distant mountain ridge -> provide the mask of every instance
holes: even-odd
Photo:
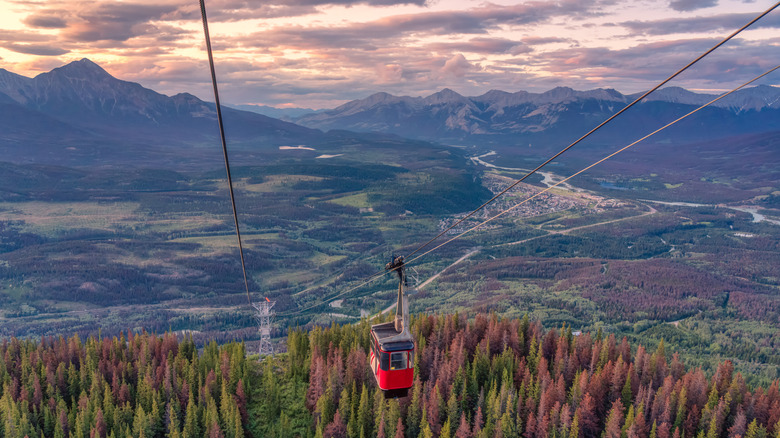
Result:
[[[245,105],[247,104],[240,105],[226,104],[226,106],[240,110],[257,113],[260,114],[286,121],[290,121],[297,117],[304,115],[320,112],[325,110],[316,110],[309,108],[301,108],[297,107],[293,108],[278,108],[265,105]]]
[[[525,139],[530,141],[557,137],[551,131],[560,130],[583,133],[628,104],[642,94],[625,95],[613,89],[600,89],[579,91],[566,87],[558,87],[542,93],[491,91],[477,97],[466,97],[446,88],[427,97],[396,96],[385,93],[376,93],[364,99],[352,101],[331,110],[301,116],[293,120],[301,125],[325,130],[338,129],[391,133],[419,139],[444,141],[489,140],[484,137],[494,137],[500,141]],[[780,129],[780,88],[763,85],[738,91],[713,105],[703,113],[718,126],[704,134],[719,137],[755,132],[757,126],[766,131]],[[633,131],[631,124],[666,121],[664,114],[680,115],[715,98],[715,95],[699,94],[677,87],[669,87],[655,92],[625,115],[621,123]]]
[[[168,166],[187,159],[192,163],[199,159],[199,150],[211,153],[213,145],[219,142],[214,104],[203,101],[188,93],[166,96],[137,84],[115,78],[94,62],[82,59],[30,78],[0,68],[0,155],[6,161],[21,163],[39,162],[79,165],[109,160],[120,164],[142,160]],[[334,109],[301,115],[292,123],[253,112],[224,107],[226,133],[232,149],[246,152],[278,150],[278,146],[314,145],[382,134],[412,139],[495,149],[514,154],[545,154],[577,138],[635,99],[639,95],[625,95],[613,89],[578,91],[563,86],[542,93],[491,91],[477,97],[467,97],[447,88],[426,97],[395,96],[387,93],[376,93],[364,99],[349,102]],[[780,87],[759,86],[739,91],[653,139],[679,144],[776,131],[780,131]],[[714,97],[673,86],[658,91],[588,140],[597,144],[622,143],[672,120]],[[296,110],[280,111],[281,117],[290,120]],[[270,112],[269,108],[257,107],[252,110]]]
[[[80,150],[87,149],[93,154],[113,148],[112,152],[122,153],[122,149],[133,149],[138,146],[149,148],[149,152],[165,150],[169,152],[196,144],[218,142],[215,105],[187,93],[181,93],[170,97],[145,88],[139,84],[116,79],[98,65],[86,58],[30,78],[0,69],[0,109],[4,117],[0,118],[0,146],[7,157],[23,159],[20,155],[31,151],[14,149],[15,145],[37,146],[41,153],[53,153],[60,146],[69,146]],[[321,137],[323,132],[258,114],[229,108],[223,108],[227,137],[236,144],[252,143],[254,147],[306,143]]]

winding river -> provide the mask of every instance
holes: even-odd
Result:
[[[731,206],[723,205],[705,204],[681,202],[669,202],[644,199],[640,201],[665,205],[677,206],[700,207],[715,207],[726,208],[751,214],[753,218],[753,223],[763,222],[763,221],[777,225],[780,225],[780,221],[768,218],[764,215],[758,212],[758,207],[740,206]]]

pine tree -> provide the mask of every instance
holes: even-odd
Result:
[[[158,436],[162,432],[163,428],[162,416],[160,407],[158,401],[158,397],[153,395],[152,405],[152,409],[149,415],[150,429],[151,433],[150,436]]]
[[[472,436],[476,438],[480,435],[482,431],[483,419],[481,407],[478,407],[474,419],[472,432]]]
[[[242,424],[246,424],[248,420],[247,405],[248,401],[247,396],[245,392],[244,385],[244,379],[239,379],[236,388],[235,402],[241,418]]]
[[[580,434],[579,421],[580,421],[579,414],[575,414],[574,418],[572,422],[570,430],[568,436],[570,438],[579,438]]]
[[[154,435],[151,427],[151,423],[141,404],[138,404],[136,409],[134,418],[133,423],[133,433],[135,436],[139,436],[143,435],[150,438]]]
[[[621,438],[621,426],[623,422],[623,410],[622,401],[616,400],[613,404],[605,424],[604,437],[607,438]]]
[[[315,412],[317,415],[317,423],[325,425],[331,422],[335,413],[335,407],[333,403],[333,399],[332,388],[329,386],[316,403]]]
[[[342,419],[349,418],[351,411],[351,407],[350,392],[346,387],[342,389],[339,401],[338,411]]]
[[[172,436],[175,434],[180,435],[180,429],[178,416],[174,410],[172,404],[168,402],[167,417],[168,420],[166,432],[168,436]]]
[[[514,419],[510,412],[505,412],[500,419],[499,424],[499,429],[501,432],[503,437],[513,437],[519,435]]]
[[[440,438],[451,438],[452,435],[451,430],[450,419],[448,418],[442,426],[439,435]]]
[[[386,427],[385,420],[384,411],[383,411],[378,422],[375,427],[376,433],[376,437],[379,438],[386,438]]]
[[[374,418],[373,429],[377,437],[381,433],[386,436],[385,430],[386,426],[385,421],[386,413],[388,404],[384,397],[381,390],[377,387],[375,391],[374,398]]]
[[[767,433],[766,428],[759,424],[755,418],[749,425],[746,433],[744,438],[767,438]]]
[[[396,425],[394,438],[405,438],[405,433],[402,419],[399,417]]]
[[[412,394],[412,400],[407,412],[406,421],[406,428],[407,436],[416,438],[419,433],[420,417],[422,413],[422,385],[419,378],[419,373],[415,379]]]
[[[680,391],[678,398],[677,405],[677,410],[675,420],[673,426],[675,428],[683,428],[686,414],[687,394],[687,390],[684,386]]]
[[[209,437],[214,436],[222,436],[223,434],[218,410],[214,398],[209,398],[207,404],[206,412],[204,418],[204,424],[206,433]],[[279,423],[282,423],[281,419]]]
[[[364,437],[372,435],[373,419],[371,415],[372,409],[371,402],[366,385],[362,385],[358,410],[357,421],[358,419],[358,427],[363,429],[365,434]]]
[[[624,424],[621,430],[621,437],[626,437],[629,429],[630,429],[634,422],[635,416],[634,407],[632,403],[628,408],[628,413],[626,414]]]
[[[102,409],[99,409],[96,415],[95,426],[93,429],[96,435],[101,438],[106,438],[107,432],[107,427],[103,414]]]
[[[631,382],[631,375],[629,372],[626,377],[626,380],[621,391],[621,397],[624,408],[628,409],[631,404],[633,396]]]
[[[201,436],[197,409],[197,407],[191,392],[190,395],[190,401],[187,406],[185,416],[184,427],[182,433],[182,438],[195,438]]]
[[[345,425],[340,413],[337,411],[334,416],[333,421],[325,427],[323,434],[323,438],[347,438],[347,426]]]

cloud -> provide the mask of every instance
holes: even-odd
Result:
[[[490,89],[543,91],[561,84],[579,89],[611,87],[631,92],[646,88],[714,44],[724,30],[734,30],[755,16],[727,3],[705,13],[714,14],[730,8],[737,13],[653,20],[655,12],[668,9],[669,2],[680,10],[698,10],[718,0],[669,0],[648,6],[648,11],[633,15],[639,19],[615,24],[609,34],[621,33],[620,50],[591,33],[592,28],[615,22],[610,0],[572,1],[468,2],[443,11],[449,3],[430,4],[431,0],[272,0],[261,3],[249,0],[206,0],[211,23],[240,23],[211,27],[221,90],[226,102],[326,106],[384,91],[399,95],[428,95],[446,86],[466,95],[479,95]],[[98,0],[91,2],[72,0],[11,0],[25,18],[26,31],[0,30],[0,47],[41,57],[5,63],[14,70],[23,65],[47,70],[73,58],[91,57],[116,76],[170,94],[186,91],[211,100],[210,80],[203,50],[199,4],[190,0]],[[780,41],[771,41],[764,31],[750,34],[756,42],[734,40],[678,79],[699,88],[714,88],[764,67],[768,59],[777,59]],[[770,14],[754,26],[766,28],[780,28],[779,14]],[[389,5],[409,5],[400,13]],[[687,33],[698,38],[679,38]]]
[[[38,15],[30,15],[23,20],[23,23],[31,27],[40,28],[51,29],[66,28],[67,23],[61,14],[55,15],[56,11],[48,11],[44,14]]]
[[[236,10],[217,11],[216,13],[209,15],[209,20],[214,22],[237,21],[245,20],[249,18],[258,19],[291,17],[295,17],[319,13],[318,9],[311,5],[296,5],[274,4],[269,3],[255,6],[249,10],[240,9]]]
[[[38,33],[18,30],[6,30],[0,29],[0,41],[4,41],[12,43],[41,42],[47,41],[51,40],[51,36]]]
[[[540,37],[532,36],[530,37],[526,37],[522,39],[522,42],[529,45],[539,45],[555,43],[570,43],[574,41],[570,38],[552,37]]]
[[[463,77],[471,70],[475,67],[470,63],[466,59],[462,54],[458,54],[447,60],[443,66],[440,71],[444,75],[450,75],[459,78]]]
[[[263,3],[247,0],[215,0],[207,3],[207,13],[210,22],[229,22],[256,19],[261,19],[302,16],[319,13],[319,7],[333,5],[351,6],[356,5],[385,6],[413,4],[423,6],[427,0],[273,0]],[[172,20],[199,20],[202,15],[196,2],[179,1],[176,9],[160,18]]]
[[[673,9],[679,11],[692,11],[705,8],[711,7],[717,5],[717,0],[672,0],[668,5]]]
[[[698,33],[738,29],[757,16],[751,13],[744,14],[738,13],[736,14],[721,14],[713,16],[703,17],[679,18],[649,21],[627,21],[619,24],[628,28],[634,33],[639,33],[649,35],[665,35],[677,33]],[[751,26],[751,29],[758,28],[780,28],[780,14],[769,14]]]
[[[382,6],[401,5],[412,4],[422,6],[426,4],[426,0],[362,0],[358,1],[348,0],[304,0],[302,1],[293,1],[292,3],[298,4],[315,5],[351,5],[364,4],[374,6]]]
[[[171,5],[150,5],[110,2],[112,3],[101,3],[95,6],[77,13],[69,26],[63,31],[62,36],[72,41],[81,42],[91,42],[104,40],[117,41],[125,41],[134,37],[155,33],[158,29],[148,22],[158,19],[166,13],[174,12],[176,8]]]
[[[244,47],[264,48],[283,47],[301,50],[308,50],[334,48],[356,50],[375,50],[379,46],[395,45],[399,38],[431,36],[487,34],[491,31],[507,26],[517,26],[544,22],[554,17],[581,13],[585,10],[582,6],[568,7],[566,3],[531,2],[531,3],[507,6],[488,4],[463,11],[441,11],[394,15],[367,22],[351,23],[340,26],[291,26],[279,27],[234,39],[236,45]],[[481,40],[477,39],[471,40],[470,48],[481,51],[478,45],[486,46],[497,43],[498,39],[486,37]]]
[[[226,100],[236,103],[253,103],[276,104],[276,96],[291,96],[299,93],[302,104],[321,107],[326,95],[334,101],[361,98],[380,90],[401,94],[429,94],[443,87],[473,90],[475,94],[483,93],[484,89],[495,88],[494,83],[512,83],[528,76],[509,72],[499,79],[493,75],[497,70],[485,70],[486,58],[498,54],[522,56],[533,51],[533,47],[525,42],[491,35],[507,29],[526,29],[535,24],[548,22],[556,17],[567,18],[589,13],[589,5],[577,2],[573,3],[528,2],[520,5],[506,5],[485,4],[465,10],[427,11],[386,16],[367,22],[343,22],[333,25],[287,25],[242,35],[232,36],[224,45],[218,69],[229,72],[223,79],[227,84],[222,92]],[[560,37],[529,38],[529,42],[543,44],[571,41]],[[255,53],[267,61],[239,64],[236,60],[246,60],[246,53]],[[305,56],[290,59],[289,53]],[[479,65],[469,55],[476,53]],[[450,42],[438,42],[449,36]]]
[[[532,48],[527,46],[520,42],[502,38],[477,37],[464,42],[433,43],[426,46],[431,50],[440,52],[445,51],[457,51],[469,53],[489,54],[510,53],[515,55],[532,51]]]
[[[714,41],[709,39],[689,39],[642,44],[628,49],[614,50],[604,47],[563,49],[546,53],[544,57],[527,60],[529,66],[548,73],[543,82],[552,85],[563,85],[588,89],[588,84],[607,85],[625,92],[634,92],[649,88],[687,63],[713,45]],[[674,80],[674,84],[690,88],[722,88],[740,83],[771,68],[780,56],[780,46],[737,40],[733,40],[731,45],[725,46],[708,56]]]
[[[47,45],[37,44],[22,44],[6,43],[4,44],[0,44],[0,47],[20,53],[41,56],[59,56],[67,53],[70,51],[57,47],[52,47]]]
[[[378,79],[377,83],[382,84],[397,83],[402,81],[404,72],[403,67],[399,64],[395,63],[386,64],[377,66],[376,70]]]

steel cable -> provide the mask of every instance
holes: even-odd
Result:
[[[661,82],[651,89],[644,93],[629,104],[608,118],[554,155],[503,190],[464,217],[460,219],[428,241],[421,245],[405,257],[408,258],[420,251],[438,239],[452,229],[491,203],[561,155],[605,125],[658,89],[686,70],[737,35],[762,18],[780,5],[780,1],[731,34],[714,46]]]
[[[780,68],[780,64],[762,74],[704,104],[684,115],[646,135],[624,147],[584,168],[568,177],[550,186],[478,224],[410,260],[405,263],[411,263],[453,241],[502,216],[508,212],[551,190],[559,185],[609,159],[642,141],[658,133],[729,95],[736,91],[769,74]]]
[[[458,225],[472,216],[580,142],[686,70],[762,18],[780,5],[778,2],[686,65],[645,93],[570,144],[468,214],[414,250],[405,257],[407,259],[425,248]],[[218,122],[233,214],[247,299],[251,307],[251,301],[243,249],[227,150],[216,76],[205,5],[205,0],[199,0],[209,61]],[[700,107],[606,157],[515,205],[484,221],[406,262],[411,263],[472,231],[572,178],[672,125],[779,68],[778,66]],[[383,270],[371,275],[358,285],[324,301],[293,312],[278,313],[279,317],[297,314],[331,302],[360,288],[387,274],[393,270]]]
[[[458,220],[431,239],[419,246],[404,258],[407,259],[425,248],[458,225],[481,210],[542,168],[627,110],[695,64],[718,48],[780,6],[780,2],[778,2],[726,37],[718,43],[681,68],[651,89],[583,135],[575,141],[517,180],[477,208]],[[392,271],[390,270],[382,270],[371,275],[359,285],[325,301],[294,312],[289,312],[285,315],[290,315],[300,313],[328,303],[361,287]],[[437,246],[406,262],[411,263],[480,226],[497,218],[494,217]],[[576,174],[557,183],[534,196],[534,197],[568,180]],[[509,210],[520,205],[520,204],[510,208]],[[530,198],[523,202],[531,201]],[[739,87],[744,87],[746,84]],[[499,214],[504,214],[506,211]]]
[[[238,243],[242,270],[248,303],[252,308],[252,303],[249,288],[245,261],[236,206],[228,155],[222,115],[217,82],[211,45],[205,4],[205,0],[199,0],[204,31],[206,46],[208,54],[210,70],[215,100],[216,111],[219,130],[227,176],[230,198]]]

